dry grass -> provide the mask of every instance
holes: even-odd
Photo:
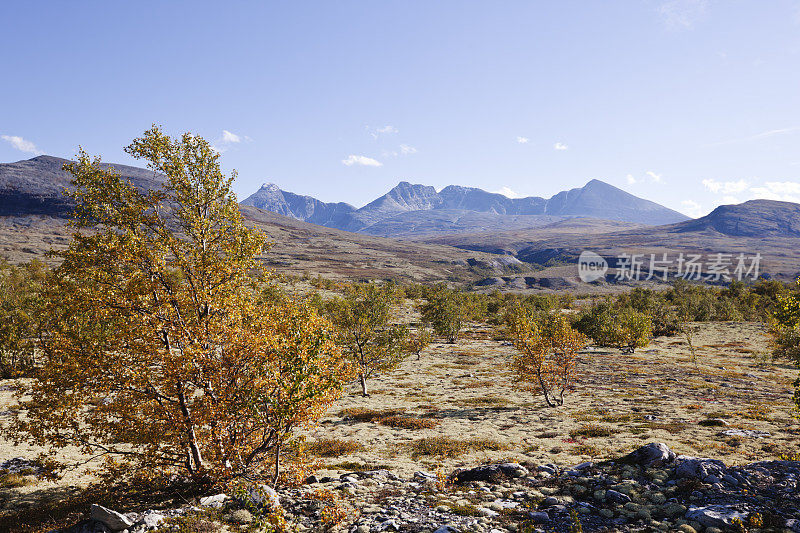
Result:
[[[444,436],[438,436],[415,440],[408,444],[412,457],[426,456],[439,457],[447,456],[452,457],[464,454],[471,451],[501,451],[509,449],[508,445],[492,439],[484,438],[462,439],[456,439]]]
[[[570,436],[574,439],[578,437],[606,437],[611,435],[614,433],[614,429],[609,427],[592,424],[582,424],[584,425],[570,431]]]
[[[404,416],[390,416],[377,421],[382,425],[395,428],[415,430],[418,429],[428,429],[436,427],[438,425],[438,421],[430,419]]]
[[[0,488],[17,488],[32,484],[36,481],[28,476],[15,472],[8,472],[6,473],[0,474]]]
[[[354,441],[335,438],[329,438],[327,439],[322,439],[309,443],[308,448],[309,452],[320,457],[337,457],[350,454],[356,452],[364,450],[363,444]]]
[[[360,422],[374,422],[382,419],[396,416],[402,413],[401,411],[394,409],[386,409],[378,410],[366,408],[348,408],[339,412],[339,416],[344,419]]]

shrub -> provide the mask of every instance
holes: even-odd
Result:
[[[356,366],[363,396],[368,396],[367,379],[380,371],[390,370],[398,365],[408,354],[407,329],[403,326],[390,324],[392,306],[396,303],[398,297],[394,285],[379,286],[373,283],[350,285],[346,288],[344,297],[335,299],[325,303],[328,315],[339,331],[337,338],[345,353]]]
[[[321,439],[307,444],[309,452],[320,457],[337,457],[364,450],[364,446],[357,442],[333,438]]]
[[[265,306],[256,287],[261,265],[255,258],[266,248],[264,235],[245,226],[231,187],[233,177],[225,177],[219,168],[219,156],[205,140],[187,133],[175,141],[154,127],[125,150],[136,159],[147,159],[150,168],[166,177],[159,188],[144,193],[81,150],[77,162],[64,166],[73,178],[76,226],[92,230],[76,234],[68,249],[58,253],[61,265],[49,275],[43,297],[47,318],[42,339],[43,358],[36,379],[18,390],[19,409],[6,433],[15,441],[54,448],[77,445],[85,452],[115,459],[106,466],[121,476],[138,472],[190,475],[194,482],[223,481],[242,476],[278,479],[281,458],[297,426],[310,424],[339,394],[349,370],[332,340],[332,326],[309,308],[284,301]]]
[[[540,390],[548,406],[553,407],[563,405],[565,392],[572,384],[575,378],[575,368],[578,351],[588,343],[585,336],[572,328],[567,318],[561,314],[547,313],[534,313],[519,305],[509,319],[508,330],[515,347],[519,352],[512,361],[512,369],[519,381],[535,384]]]
[[[624,352],[633,353],[637,347],[642,347],[649,344],[653,329],[652,322],[649,316],[630,307],[616,307],[611,301],[604,301],[594,306],[580,316],[574,325],[577,330],[592,338],[596,346],[620,348]]]
[[[44,264],[36,260],[19,267],[12,266],[0,259],[0,377],[9,378],[32,373],[36,365],[36,340],[39,334],[40,316],[42,312],[42,293],[47,271]]]
[[[453,344],[457,340],[468,314],[465,300],[462,294],[441,287],[428,297],[427,301],[419,308],[424,321],[431,324],[436,334],[445,338]]]

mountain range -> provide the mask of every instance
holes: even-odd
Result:
[[[324,203],[312,197],[293,194],[268,183],[240,204],[246,222],[264,231],[275,245],[262,259],[288,273],[319,273],[351,279],[402,278],[423,281],[474,280],[476,275],[494,275],[485,287],[538,290],[572,286],[575,281],[575,262],[582,251],[592,250],[609,259],[624,253],[662,254],[699,253],[761,254],[764,259],[763,271],[786,281],[795,278],[800,270],[800,204],[757,199],[740,204],[720,206],[704,217],[692,219],[595,179],[584,186],[559,193],[548,199],[534,197],[515,199],[473,188],[450,186],[437,192],[433,187],[402,182],[384,195],[359,209],[345,203]],[[28,160],[0,165],[0,257],[17,263],[43,256],[48,249],[66,247],[73,231],[65,224],[73,206],[63,191],[70,186],[70,177],[61,167],[70,161],[50,156],[39,156]],[[116,164],[111,166],[142,191],[160,186],[164,178],[146,169]]]
[[[458,233],[481,228],[535,227],[572,217],[586,217],[630,223],[652,225],[668,224],[689,220],[687,216],[651,201],[640,198],[599,180],[593,179],[584,186],[560,192],[548,199],[540,197],[512,198],[476,188],[450,185],[438,192],[434,187],[402,181],[387,193],[358,209],[346,203],[326,203],[309,196],[303,196],[282,190],[274,184],[268,182],[241,203],[317,224],[344,230],[393,237],[418,236],[423,233]]]

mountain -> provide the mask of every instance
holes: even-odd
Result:
[[[499,274],[528,269],[514,258],[463,250],[444,245],[399,241],[362,234],[355,234],[296,220],[300,215],[326,222],[354,209],[346,204],[324,204],[311,198],[285,193],[277,195],[274,187],[264,186],[258,199],[274,208],[285,204],[285,216],[249,205],[242,205],[241,210],[246,224],[257,227],[265,233],[272,246],[261,258],[266,264],[279,269],[281,273],[299,276],[321,274],[326,277],[353,279],[405,279],[420,282],[435,282],[451,280],[474,280],[477,272],[493,271]],[[62,168],[69,160],[48,156],[40,156],[29,160],[0,165],[0,258],[16,264],[36,259],[53,261],[45,255],[50,249],[64,249],[71,241],[74,228],[68,225],[68,217],[73,207],[71,199],[63,194],[70,185],[70,177]],[[112,165],[119,174],[143,190],[156,188],[163,183],[163,178],[152,171],[129,166],[103,164],[107,168]]]
[[[68,217],[72,209],[71,201],[63,192],[70,184],[70,176],[61,168],[70,160],[44,155],[30,159],[13,163],[0,164],[0,216],[13,216],[40,215],[60,217]],[[120,175],[128,179],[137,187],[143,190],[155,188],[162,182],[162,178],[150,170],[123,165],[100,164],[104,168],[113,167]]]
[[[315,224],[331,227],[340,227],[346,224],[349,216],[356,208],[346,203],[326,203],[309,196],[300,195],[289,192],[283,191],[276,185],[271,183],[264,183],[258,191],[241,202],[241,205],[251,206]]]
[[[709,231],[731,236],[748,237],[782,236],[789,237],[800,237],[800,205],[795,203],[769,200],[752,200],[740,204],[719,206],[706,216],[674,225],[672,231],[678,233]]]
[[[532,228],[569,217],[587,217],[638,224],[659,225],[686,221],[688,217],[650,201],[639,198],[599,180],[592,180],[583,187],[561,192],[548,199],[538,197],[512,198],[475,188],[451,185],[438,192],[433,187],[402,181],[387,193],[359,209],[354,209],[347,204],[327,204],[312,198],[282,191],[276,185],[266,185],[242,202],[302,220],[340,229],[390,237],[414,237],[410,228],[415,228],[416,236],[450,232],[461,233],[495,229],[508,229],[507,223],[516,228]],[[480,225],[472,226],[479,219]]]

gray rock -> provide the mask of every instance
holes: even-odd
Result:
[[[385,531],[389,530],[400,531],[400,526],[396,520],[388,520],[380,524],[379,531]]]
[[[209,496],[199,498],[199,504],[201,507],[216,508],[221,508],[228,497],[225,493],[220,493],[220,494]]]
[[[145,526],[145,529],[154,529],[160,526],[165,519],[163,515],[157,512],[153,511],[147,511],[137,523]]]
[[[727,483],[731,485],[735,486],[739,484],[739,480],[732,476],[733,475],[725,474],[722,479]]]
[[[614,503],[623,504],[630,502],[631,498],[625,494],[609,488],[606,492],[606,499]]]
[[[745,437],[752,438],[762,438],[770,436],[770,432],[766,431],[751,430],[733,429],[728,430],[720,431],[720,435],[731,436]]]
[[[641,447],[620,459],[620,462],[648,467],[663,466],[664,464],[671,463],[675,458],[675,454],[666,444],[660,443],[650,443]]]
[[[712,527],[725,528],[732,525],[732,521],[737,518],[744,521],[747,519],[748,514],[723,505],[710,505],[701,507],[690,507],[685,516],[687,520],[695,521],[701,524],[705,527]]]
[[[413,480],[420,483],[433,482],[437,481],[437,477],[435,474],[425,471],[416,471],[413,476]]]
[[[90,517],[95,520],[102,523],[112,531],[120,531],[129,528],[135,523],[124,515],[115,511],[93,503],[90,509]]]
[[[249,487],[248,492],[249,498],[252,503],[258,506],[271,508],[280,507],[280,500],[276,491],[267,485],[262,484],[257,486]]]
[[[714,459],[685,456],[681,455],[676,458],[677,465],[675,471],[676,478],[690,478],[705,479],[712,474],[718,479],[724,476],[726,467],[722,461]]]
[[[541,524],[549,522],[550,520],[548,513],[541,511],[536,512],[529,512],[528,515],[532,522]]]
[[[529,476],[529,471],[518,463],[501,463],[499,464],[484,465],[466,470],[457,471],[453,476],[454,480],[458,483],[474,481],[497,481],[502,478],[519,478]]]

